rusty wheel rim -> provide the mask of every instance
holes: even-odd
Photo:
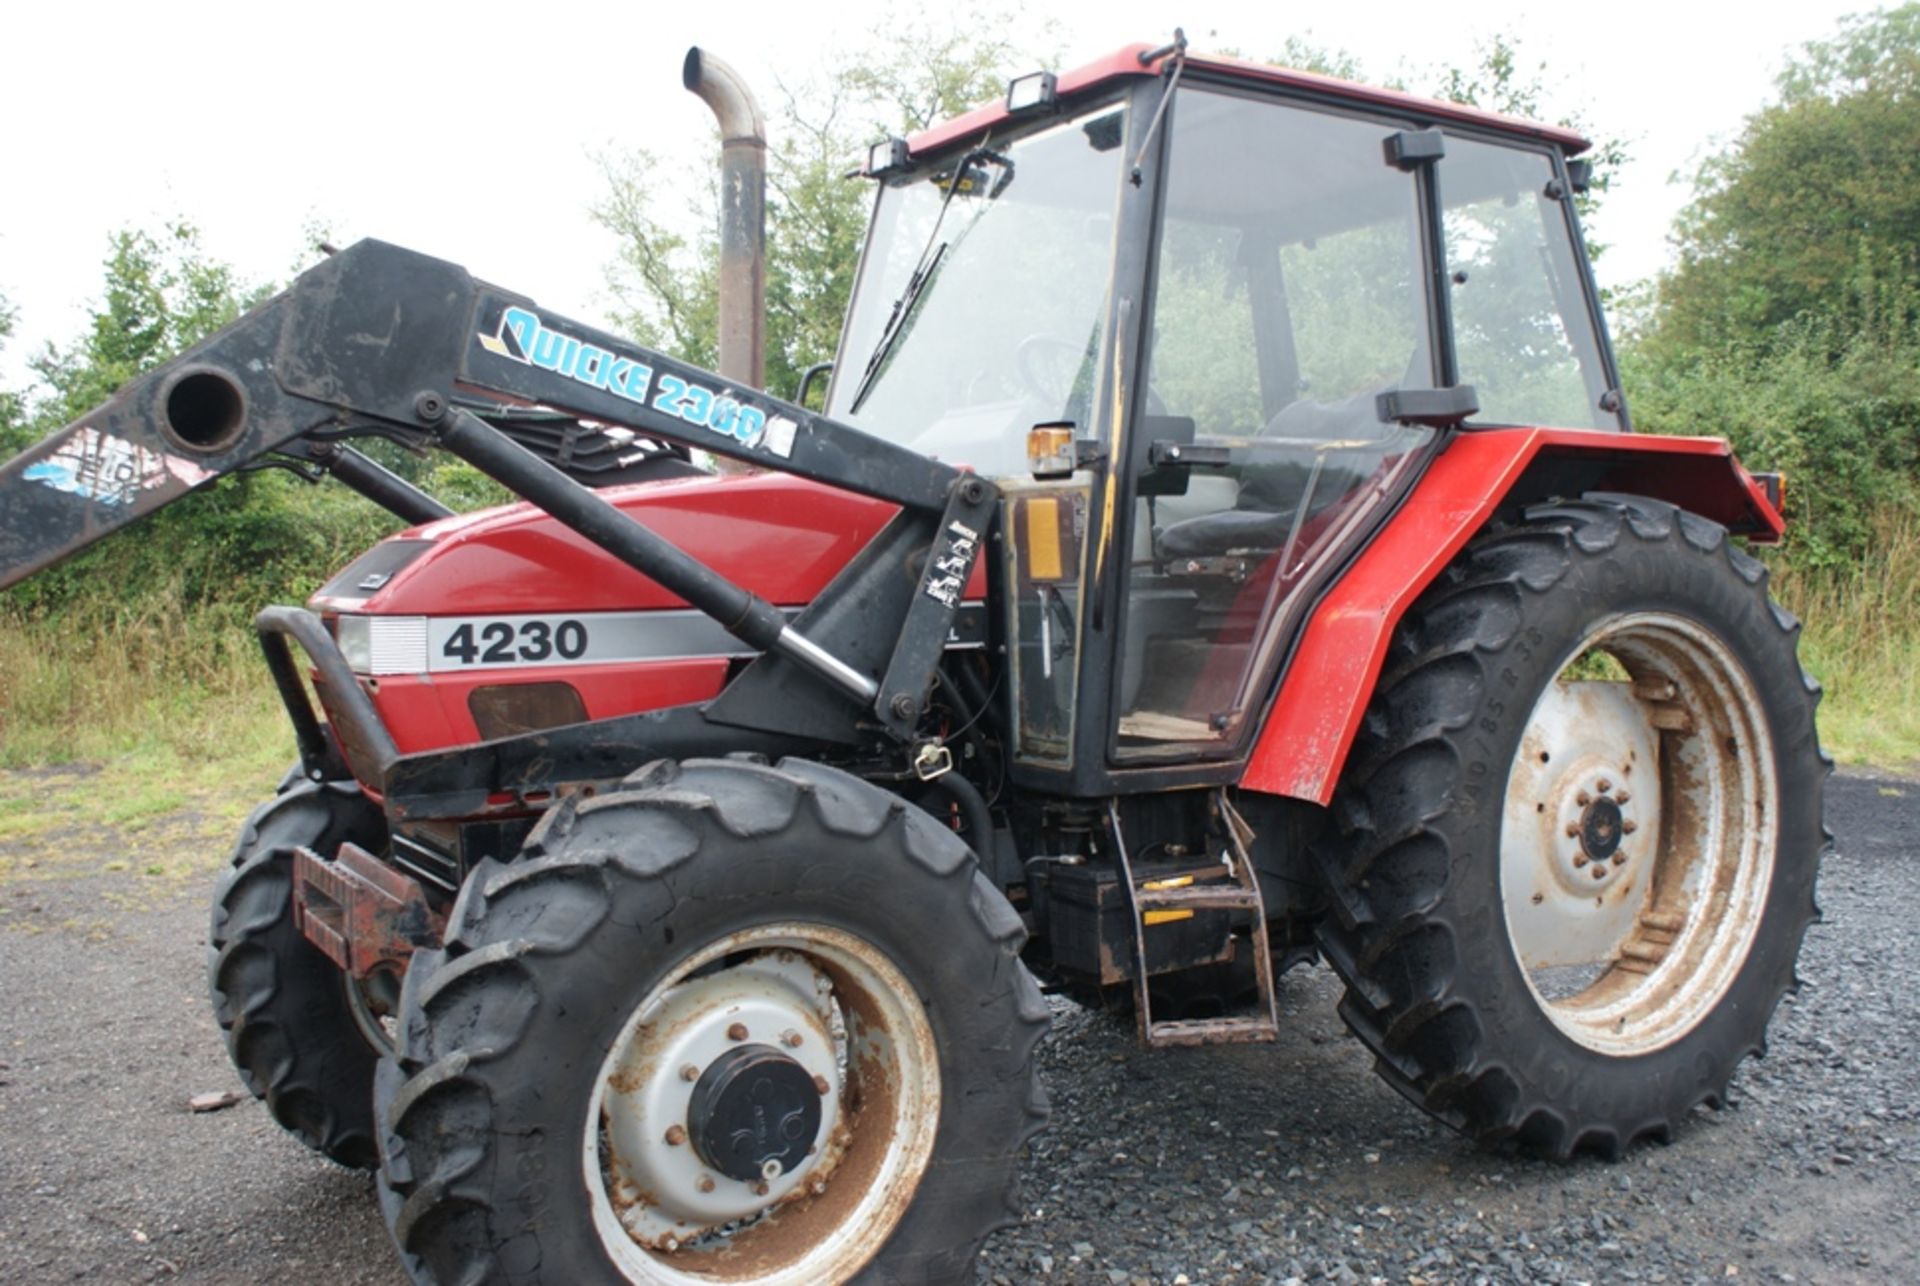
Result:
[[[399,980],[390,975],[361,980],[343,971],[341,977],[350,1015],[368,1046],[382,1056],[392,1055],[397,1047],[395,1037]]]
[[[652,1283],[750,1283],[767,1286],[846,1280],[880,1249],[905,1211],[932,1155],[941,1104],[937,1047],[918,993],[886,955],[860,937],[831,926],[786,922],[735,932],[687,957],[629,1016],[596,1076],[582,1156],[595,1227],[614,1264],[628,1281]],[[744,1054],[778,1066],[788,1084],[809,1082],[818,1098],[817,1125],[810,1114],[788,1133],[805,1147],[742,1171],[701,1115],[716,1074]]]
[[[1534,999],[1563,1033],[1594,1052],[1626,1058],[1664,1048],[1697,1028],[1715,1008],[1743,966],[1757,936],[1775,861],[1777,784],[1769,729],[1753,683],[1727,645],[1694,621],[1667,613],[1633,613],[1603,621],[1572,650],[1533,708],[1507,781],[1501,838],[1501,893],[1508,938]]]

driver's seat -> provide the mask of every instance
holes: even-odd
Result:
[[[1268,552],[1282,547],[1294,525],[1296,512],[1303,501],[1319,509],[1340,499],[1346,488],[1319,486],[1311,499],[1306,494],[1313,473],[1300,467],[1299,461],[1249,461],[1240,471],[1241,481],[1233,507],[1180,520],[1154,530],[1153,548],[1158,561],[1218,557],[1237,552]],[[1323,444],[1320,477],[1331,471],[1341,443],[1370,444],[1388,428],[1380,421],[1376,393],[1369,391],[1328,404],[1301,399],[1280,410],[1255,439],[1275,439],[1266,448],[1278,456],[1285,450],[1278,440]]]
[[[1154,550],[1160,561],[1223,556],[1236,551],[1265,551],[1279,548],[1291,526],[1292,510],[1280,512],[1235,508],[1189,518],[1155,529]]]

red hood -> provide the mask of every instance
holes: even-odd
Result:
[[[426,540],[434,544],[369,597],[346,601],[315,596],[315,609],[430,616],[638,610],[684,607],[684,602],[535,507],[518,504],[437,521],[399,534],[393,540]],[[896,512],[895,506],[783,474],[763,473],[649,483],[606,489],[601,495],[722,575],[780,606],[808,604]]]

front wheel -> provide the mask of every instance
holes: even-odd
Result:
[[[1016,1154],[1045,1116],[1031,1061],[1048,1012],[1018,953],[1024,936],[1017,916],[953,832],[878,788],[828,768],[790,760],[775,767],[731,760],[655,765],[614,794],[552,811],[515,863],[485,863],[468,878],[443,951],[415,955],[402,1001],[402,1048],[381,1067],[383,1202],[408,1271],[420,1282],[706,1283],[946,1282],[969,1279],[980,1241],[1010,1217]]]
[[[293,919],[293,849],[304,846],[330,858],[347,841],[376,851],[386,843],[386,818],[353,781],[314,783],[291,773],[278,794],[250,815],[212,900],[208,947],[209,984],[214,1013],[235,1066],[249,1090],[265,1102],[277,1122],[316,1151],[349,1168],[373,1168],[377,1158],[373,1126],[372,1085],[377,1053],[386,1042],[363,991],[300,932]]]
[[[1826,763],[1813,724],[1818,690],[1795,661],[1796,622],[1767,597],[1763,567],[1733,546],[1721,527],[1672,506],[1638,497],[1593,496],[1538,507],[1470,545],[1403,623],[1335,801],[1335,836],[1320,849],[1333,908],[1322,930],[1322,949],[1348,985],[1341,1014],[1374,1053],[1382,1076],[1425,1110],[1483,1140],[1513,1138],[1562,1157],[1582,1146],[1613,1156],[1640,1137],[1666,1137],[1696,1104],[1720,1105],[1738,1062],[1763,1048],[1766,1023],[1787,988],[1814,905],[1815,870],[1828,842],[1821,818]]]

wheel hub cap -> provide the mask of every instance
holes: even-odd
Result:
[[[831,1027],[831,982],[797,952],[773,951],[715,973],[690,979],[667,990],[644,1018],[653,1040],[629,1053],[613,1071],[602,1106],[603,1127],[614,1168],[611,1196],[627,1233],[653,1249],[672,1250],[729,1223],[749,1219],[805,1191],[811,1177],[829,1175],[840,1151],[832,1136],[840,1117],[841,1067]]]
[[[1623,837],[1621,808],[1613,799],[1602,797],[1589,804],[1583,812],[1579,826],[1581,851],[1593,862],[1607,861],[1616,855]]]
[[[842,928],[807,921],[778,921],[741,928],[687,953],[633,1008],[608,1049],[587,1107],[580,1153],[597,1235],[622,1280],[654,1286],[805,1286],[850,1279],[891,1235],[931,1161],[941,1115],[939,1048],[915,987],[873,942]]]
[[[821,1126],[823,1097],[807,1068],[769,1045],[742,1045],[729,1050],[711,1063],[696,1083],[690,1106],[689,1129],[700,1158],[722,1175],[744,1182],[773,1179],[802,1165]]]

